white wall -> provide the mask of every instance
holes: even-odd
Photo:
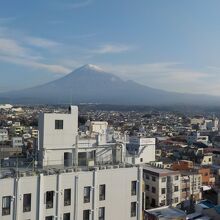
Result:
[[[71,220],[82,220],[83,210],[86,209],[90,209],[91,213],[90,220],[98,220],[98,207],[105,207],[105,220],[130,220],[134,219],[141,220],[142,184],[142,168],[132,167],[130,168],[124,168],[108,169],[93,171],[88,171],[74,172],[50,175],[45,175],[41,174],[37,176],[23,177],[19,177],[17,186],[14,184],[15,178],[0,179],[0,212],[1,220],[12,220],[14,210],[17,210],[17,219],[21,220],[26,219],[36,220],[45,219],[45,216],[57,216],[57,220],[62,220],[63,213],[67,212],[71,213]],[[11,203],[12,207],[15,205],[16,209],[11,208],[11,214],[7,216],[1,216],[2,198],[4,196],[14,196],[15,200]],[[45,201],[44,198],[46,191],[55,191],[54,202],[54,206],[50,209],[46,209]],[[27,193],[31,193],[31,199],[32,203],[30,212],[23,213],[23,194]],[[83,191],[85,186],[92,186],[90,203],[84,203],[83,198]],[[64,206],[64,189],[68,189],[71,188],[71,206]],[[106,184],[106,197],[104,201],[99,201],[99,184]],[[130,205],[133,201],[138,203],[138,213],[136,217],[130,217]],[[135,180],[137,180],[138,184],[137,191],[137,195],[133,196],[131,194],[131,181]],[[17,201],[17,206],[15,202],[15,201]]]
[[[134,163],[137,164],[141,164],[148,163],[154,161],[155,161],[155,138],[147,138],[131,137],[130,140],[130,145],[132,148],[132,144],[135,148],[138,147],[139,147],[139,151],[138,152],[134,158]]]
[[[5,129],[0,129],[0,141],[7,141],[9,139],[8,135],[8,131]]]
[[[78,106],[71,106],[69,114],[47,113],[41,113],[39,117],[39,138],[40,156],[39,160],[42,162],[43,166],[63,164],[64,156],[64,152],[71,152],[71,149],[75,146],[76,142],[76,138],[78,133]],[[63,129],[55,129],[55,120],[63,120]]]

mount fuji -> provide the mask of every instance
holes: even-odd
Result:
[[[203,95],[186,94],[173,92],[169,92],[142,85],[130,80],[125,81],[113,74],[109,73],[94,65],[88,64],[77,69],[65,76],[56,80],[36,87],[15,91],[8,92],[0,94],[0,102],[7,102],[23,104],[48,104],[91,103],[107,104],[126,105],[200,105],[218,105],[215,103],[220,103],[220,97],[215,96]]]

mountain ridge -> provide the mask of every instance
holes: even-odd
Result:
[[[220,97],[215,96],[203,95],[187,94],[165,91],[140,84],[131,80],[125,81],[119,77],[111,73],[106,72],[101,68],[92,64],[87,64],[75,70],[61,78],[55,80],[38,86],[17,91],[13,91],[0,94],[0,101],[9,99],[12,103],[27,104],[49,104],[80,103],[90,103],[111,104],[134,105],[169,105],[178,104],[189,105],[193,104],[206,105],[213,105],[220,102]]]

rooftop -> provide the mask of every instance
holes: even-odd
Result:
[[[198,204],[204,208],[213,208],[215,206],[211,201],[207,200],[203,200],[198,203]]]
[[[160,176],[169,175],[174,175],[179,174],[179,171],[174,171],[167,169],[163,169],[155,167],[150,166],[148,165],[144,165],[143,168],[144,171],[147,172],[154,173],[152,174]]]
[[[184,217],[186,216],[185,212],[176,208],[167,206],[165,207],[158,208],[147,210],[145,210],[145,213],[148,213],[155,216],[167,218],[166,219],[173,217],[172,218],[174,217],[176,218],[180,217]]]
[[[21,177],[28,176],[36,176],[40,174],[49,175],[53,175],[63,173],[83,172],[102,170],[119,169],[124,168],[128,168],[137,167],[137,166],[129,164],[108,165],[92,166],[78,166],[70,167],[56,166],[41,168],[31,167],[31,163],[30,166],[21,167],[17,168],[16,167],[0,168],[0,179],[11,178],[17,177],[17,176]]]

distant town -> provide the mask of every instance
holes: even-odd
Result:
[[[1,219],[41,219],[88,220],[97,219],[101,220],[114,219],[122,220],[135,219],[139,220],[162,219],[220,219],[220,159],[220,152],[219,115],[217,111],[171,111],[166,108],[162,109],[145,107],[130,108],[107,106],[98,106],[94,104],[77,106],[21,105],[0,104],[0,188],[5,190],[0,190],[0,213]]]

